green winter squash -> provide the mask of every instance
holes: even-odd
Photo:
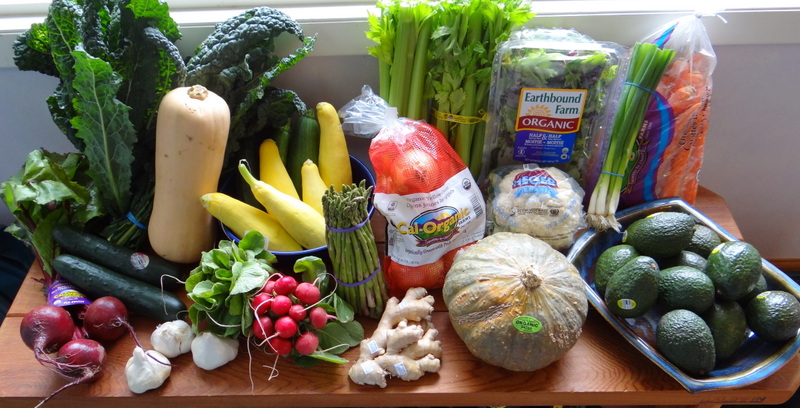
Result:
[[[588,304],[583,281],[576,268],[559,252],[543,241],[521,233],[500,232],[486,237],[458,253],[444,283],[443,294],[452,325],[471,353],[487,363],[515,371],[533,371],[544,367],[561,358],[574,346],[581,334],[588,310]]]

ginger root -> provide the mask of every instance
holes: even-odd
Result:
[[[434,300],[424,288],[410,288],[401,301],[394,297],[388,300],[380,320],[372,336],[363,340],[360,345],[360,358],[349,370],[350,379],[359,385],[377,385],[383,389],[387,386],[387,376],[396,377],[406,381],[415,381],[428,372],[438,372],[440,367],[441,345],[437,339],[438,333],[431,321]]]

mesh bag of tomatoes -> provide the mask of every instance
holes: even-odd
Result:
[[[435,128],[424,122],[403,118],[387,121],[387,125],[372,139],[369,150],[369,157],[375,171],[376,184],[374,194],[374,205],[387,219],[387,242],[384,272],[393,295],[402,294],[410,287],[441,288],[457,250],[482,238],[485,231],[485,203],[481,192],[467,167],[441,133]]]

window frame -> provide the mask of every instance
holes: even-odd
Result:
[[[706,17],[706,28],[714,45],[776,44],[800,44],[800,7],[795,0],[760,0],[755,6],[753,0],[718,0],[714,2],[702,1],[705,10],[695,10],[698,0],[649,1],[633,0],[535,0],[530,4],[536,15],[529,25],[574,28],[598,40],[616,42],[623,45],[629,45],[671,20],[682,15],[698,12],[704,15],[720,17]],[[364,34],[368,27],[367,15],[378,12],[374,1],[354,0],[230,0],[168,0],[173,18],[179,23],[184,38],[177,44],[187,56],[201,40],[210,33],[216,23],[257,5],[266,5],[280,9],[299,22],[307,35],[317,34],[318,39],[314,51],[309,57],[337,55],[364,55],[371,44]],[[12,45],[17,35],[34,23],[43,21],[49,0],[0,0],[0,68],[14,67]],[[724,3],[724,8],[716,4]]]

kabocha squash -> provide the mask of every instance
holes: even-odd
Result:
[[[445,279],[443,297],[448,309],[452,325],[471,353],[487,363],[514,371],[533,371],[542,368],[563,357],[574,345],[581,334],[588,310],[588,304],[583,281],[576,268],[559,252],[543,241],[522,233],[500,232],[486,237],[458,253]]]
[[[155,185],[153,207],[148,226],[148,234],[150,245],[159,256],[176,263],[192,263],[200,260],[202,252],[214,247],[216,236],[212,215],[200,204],[200,197],[207,193],[217,191],[220,174],[223,164],[230,123],[230,109],[222,98],[200,85],[175,89],[166,94],[159,105],[156,130]]]

